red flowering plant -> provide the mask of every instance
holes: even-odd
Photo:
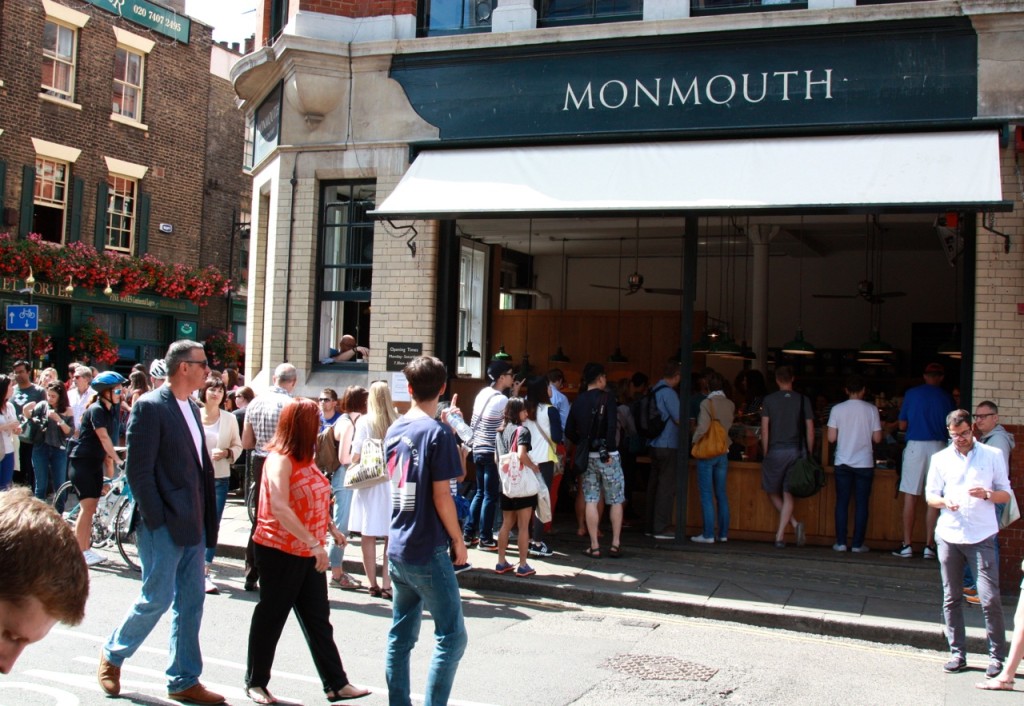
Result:
[[[52,338],[47,334],[34,333],[32,337],[32,356],[28,355],[28,334],[20,331],[4,331],[0,336],[0,349],[7,358],[13,360],[29,359],[38,360],[51,352],[53,348]]]
[[[244,358],[244,347],[234,340],[233,333],[223,330],[217,330],[205,339],[204,343],[211,368],[222,370],[229,367],[237,368],[241,366]]]
[[[67,348],[74,358],[112,365],[120,358],[117,347],[105,330],[96,325],[95,321],[91,316],[84,325],[83,323],[68,340]]]
[[[182,264],[167,265],[148,253],[139,258],[112,251],[97,252],[92,245],[79,240],[65,245],[49,243],[36,234],[31,234],[26,238],[18,238],[9,234],[0,234],[0,276],[27,279],[31,273],[37,280],[59,285],[71,284],[89,289],[116,288],[121,294],[132,295],[148,290],[169,298],[185,298],[202,307],[214,295],[227,293],[231,282],[214,267],[192,268]]]

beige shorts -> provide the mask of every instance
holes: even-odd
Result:
[[[901,477],[899,491],[911,495],[919,496],[923,494],[927,473],[932,455],[944,449],[947,444],[942,441],[908,441],[903,456]]]

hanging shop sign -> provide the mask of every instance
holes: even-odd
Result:
[[[253,165],[258,164],[277,147],[280,141],[281,115],[283,88],[283,82],[278,85],[255,111],[255,122],[253,134]]]
[[[440,130],[440,140],[526,139],[556,136],[579,140],[601,135],[629,135],[817,127],[969,121],[977,116],[977,37],[968,18],[872,23],[870,31],[851,26],[807,27],[616,39],[576,44],[568,51],[565,44],[504,47],[489,50],[396,55],[390,74],[402,86],[415,112]]]
[[[180,340],[184,339],[196,341],[197,340],[198,322],[193,320],[176,320],[176,340]]]
[[[191,19],[171,10],[144,0],[85,0],[90,4],[117,15],[128,21],[170,37],[185,44],[189,44]]]

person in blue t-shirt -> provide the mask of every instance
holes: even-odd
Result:
[[[946,426],[946,415],[956,408],[952,396],[941,387],[944,377],[944,368],[941,364],[932,362],[926,366],[924,372],[924,383],[908,390],[901,406],[898,419],[899,430],[906,432],[906,445],[903,456],[899,490],[903,493],[904,501],[902,520],[903,538],[901,547],[892,554],[903,559],[914,556],[911,543],[918,499],[923,497],[925,481],[931,456],[947,447],[948,433]],[[928,506],[926,510],[926,538],[922,556],[926,559],[937,559],[937,553],[933,537],[939,510]]]
[[[410,410],[390,427],[384,442],[386,463],[392,490],[392,519],[389,533],[388,560],[393,589],[393,623],[389,633],[385,664],[390,704],[410,705],[410,654],[417,640],[423,609],[429,610],[434,620],[435,648],[427,680],[425,702],[436,704],[447,703],[461,658],[468,642],[454,566],[467,564],[467,552],[450,487],[450,480],[462,476],[462,466],[452,429],[435,420],[439,398],[446,388],[447,372],[440,359],[423,355],[410,362],[403,371],[412,401]],[[455,557],[449,556],[449,541]]]

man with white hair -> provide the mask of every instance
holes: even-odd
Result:
[[[81,365],[74,370],[71,386],[68,391],[69,404],[72,409],[75,433],[77,437],[83,415],[87,407],[90,394],[89,386],[93,377],[92,369],[87,366]]]
[[[251,471],[252,481],[257,489],[255,516],[259,515],[259,490],[263,467],[268,454],[266,447],[275,433],[283,407],[291,401],[293,391],[297,383],[297,372],[294,364],[282,363],[275,368],[272,387],[256,396],[248,406],[242,436],[243,449],[251,450]],[[256,591],[259,573],[255,563],[252,534],[255,528],[255,524],[251,528],[246,550],[244,587],[246,591]]]

